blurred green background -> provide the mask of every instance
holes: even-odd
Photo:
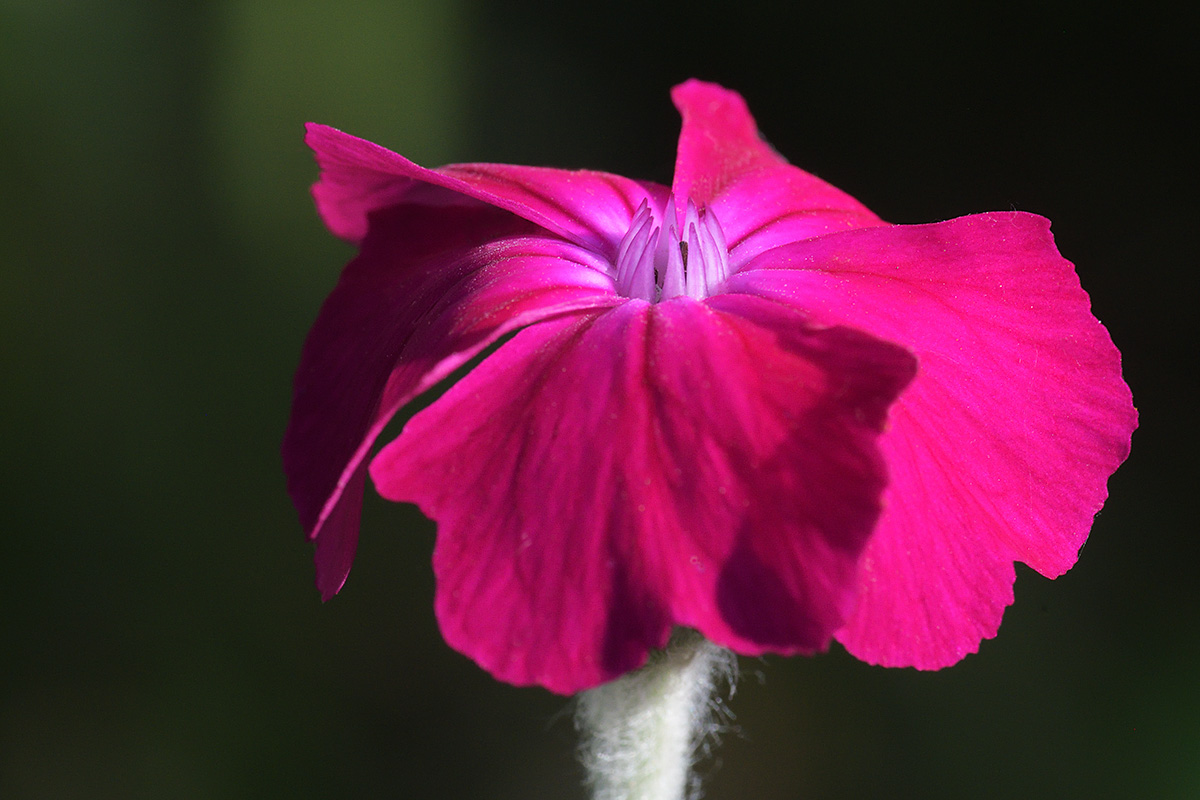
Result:
[[[677,121],[666,91],[692,74],[740,89],[778,150],[898,222],[923,222],[997,208],[1045,213],[1123,354],[1143,423],[1077,568],[1053,584],[1022,568],[1001,635],[954,669],[930,674],[865,667],[838,649],[815,659],[743,659],[735,731],[703,769],[712,800],[822,798],[1200,797],[1200,594],[1197,589],[1195,414],[1196,130],[1188,128],[1197,90],[1192,29],[1151,7],[1120,18],[1091,5],[862,4],[694,3],[679,6],[500,2],[0,0],[0,370],[4,566],[0,616],[0,798],[583,798],[566,699],[498,683],[442,643],[432,617],[431,522],[369,495],[358,563],[342,595],[322,606],[312,585],[310,554],[285,494],[278,454],[300,342],[351,249],[324,232],[307,197],[316,170],[301,140],[303,121],[318,120],[387,145],[424,164],[481,160],[596,168],[669,182]]]

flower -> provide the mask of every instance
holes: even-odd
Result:
[[[361,246],[322,309],[304,347],[283,452],[290,493],[316,550],[317,585],[324,599],[341,590],[353,559],[366,474],[385,498],[414,503],[439,525],[434,555],[437,617],[446,640],[500,679],[569,694],[637,668],[676,626],[688,626],[740,653],[813,653],[837,638],[853,655],[873,663],[934,669],[954,663],[995,633],[1012,595],[1015,560],[1053,578],[1070,568],[1106,495],[1106,479],[1128,455],[1136,415],[1114,346],[1041,217],[1019,212],[979,214],[928,225],[888,225],[852,197],[791,165],[763,142],[740,95],[693,79],[673,89],[682,127],[672,187],[596,173],[486,163],[424,169],[384,148],[314,123],[306,135],[323,173],[312,193],[330,231]],[[376,438],[394,413],[496,343],[502,343],[370,459]]]

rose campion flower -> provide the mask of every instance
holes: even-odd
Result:
[[[676,626],[687,626],[742,655],[816,653],[836,638],[855,656],[872,663],[933,669],[955,663],[996,632],[1012,593],[1015,560],[1053,578],[1071,567],[1106,496],[1106,480],[1128,454],[1136,417],[1115,348],[1041,217],[1019,212],[980,214],[928,225],[890,225],[840,190],[789,164],[764,143],[740,95],[693,79],[672,92],[683,123],[671,187],[595,172],[478,163],[426,169],[374,144],[313,123],[306,135],[323,173],[312,191],[329,230],[361,247],[322,309],[304,348],[283,452],[290,492],[316,551],[317,586],[325,599],[340,591],[353,560],[366,475],[387,499],[414,503],[439,525],[434,556],[437,617],[447,642],[502,680],[570,694],[636,669]],[[370,458],[375,440],[395,412],[510,333],[508,338]]]

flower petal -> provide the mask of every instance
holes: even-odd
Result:
[[[851,196],[787,162],[762,139],[743,99],[735,92],[693,79],[673,88],[672,98],[683,119],[672,193],[681,201],[689,197],[698,205],[711,207],[720,219],[726,233],[734,270],[765,249],[826,233],[881,224],[879,218]]]
[[[358,243],[367,232],[367,214],[403,201],[443,206],[469,203],[471,198],[507,210],[573,242],[611,258],[640,203],[650,196],[659,208],[665,201],[666,188],[602,172],[575,171],[497,164],[463,164],[426,169],[381,146],[314,122],[307,125],[306,143],[313,149],[323,174],[313,190],[319,211],[332,233]]]
[[[309,334],[296,376],[293,409],[282,451],[289,489],[309,537],[317,539],[317,583],[326,600],[341,588],[353,558],[366,455],[383,426],[401,406],[451,373],[499,336],[535,321],[580,308],[607,307],[620,301],[599,257],[570,243],[545,237],[534,225],[498,209],[477,204],[473,207],[398,206],[374,213],[360,254],[347,267]]]
[[[877,518],[885,473],[875,445],[889,404],[916,369],[909,353],[852,330],[808,328],[799,314],[777,303],[744,296],[714,298],[709,305],[681,297],[655,305],[633,300],[613,310],[546,321],[522,330],[412,421],[373,461],[370,472],[381,494],[393,500],[414,502],[440,526],[434,556],[437,614],[446,640],[500,679],[568,693],[599,684],[642,664],[649,649],[664,646],[672,625],[687,625],[742,653],[809,652],[825,647],[851,605],[860,552]]]
[[[1003,610],[1011,601],[1015,559],[1052,578],[1071,567],[1106,496],[1106,479],[1127,456],[1137,416],[1120,369],[1120,357],[1103,326],[1093,317],[1072,265],[1057,253],[1046,219],[1020,212],[971,216],[933,225],[884,227],[835,234],[769,251],[729,280],[728,288],[801,304],[820,323],[851,326],[912,349],[921,363],[918,376],[892,409],[890,430],[880,441],[891,474],[885,511],[865,554],[859,606],[838,637],[854,655],[873,663],[934,669],[954,663],[997,632]]]

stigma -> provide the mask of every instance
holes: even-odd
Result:
[[[640,205],[618,247],[615,279],[618,292],[626,297],[655,302],[681,296],[703,299],[714,293],[730,274],[727,245],[723,230],[711,209],[698,209],[689,198],[680,222],[673,194],[668,201],[661,220],[657,219],[647,200]]]

